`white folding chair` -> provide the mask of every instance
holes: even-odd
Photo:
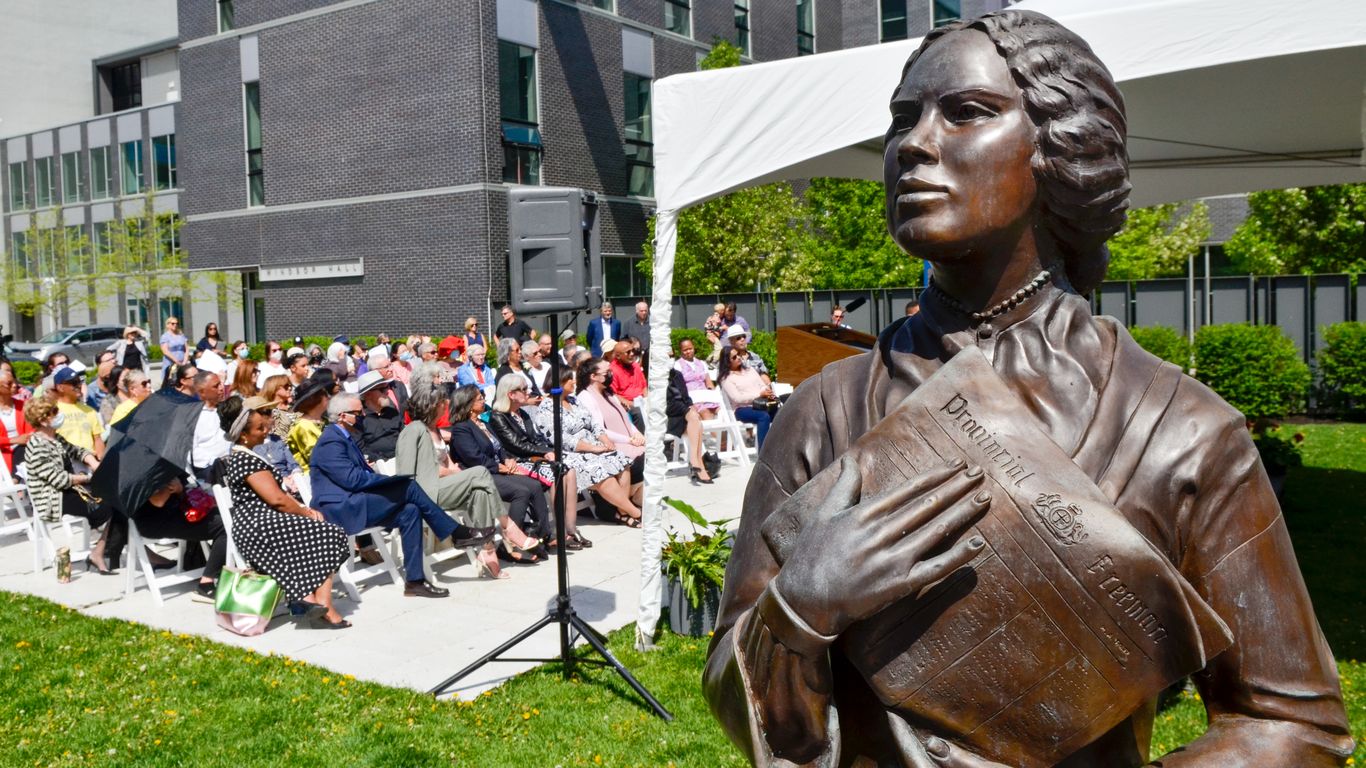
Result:
[[[735,458],[742,468],[748,469],[751,462],[749,451],[753,450],[757,458],[757,448],[751,449],[746,446],[744,433],[747,429],[754,431],[753,425],[738,420],[728,397],[722,392],[722,406],[715,418],[702,421],[703,434],[713,431],[728,437],[729,447],[717,454],[722,458]]]
[[[232,507],[231,495],[229,489],[220,485],[213,485],[212,489],[225,530],[227,537],[227,545],[226,564],[230,567],[237,569],[244,569],[249,567],[236,548],[232,534],[233,530]]]
[[[32,539],[32,513],[27,498],[25,485],[17,482],[10,474],[4,464],[0,460],[0,537],[10,535],[21,534]]]
[[[370,535],[376,544],[375,550],[380,554],[381,562],[374,565],[357,565],[354,555],[349,554],[337,573],[338,580],[353,601],[359,602],[359,583],[380,576],[388,576],[394,584],[403,585],[405,580],[398,567],[397,559],[387,544],[383,527],[376,526],[362,531],[355,535],[348,537],[350,552],[357,550],[357,536]]]
[[[691,468],[688,459],[690,452],[690,446],[686,436],[675,436],[667,432],[664,436],[666,453],[666,473],[677,470],[687,470]]]
[[[127,548],[129,561],[125,567],[126,575],[125,596],[131,596],[135,591],[140,580],[146,585],[158,607],[163,606],[165,601],[163,590],[189,583],[197,583],[203,575],[203,567],[187,570],[183,569],[184,554],[188,543],[184,541],[177,541],[174,557],[176,563],[175,568],[159,576],[148,557],[146,542],[137,528],[136,521],[130,519],[128,527],[128,537]],[[210,542],[200,542],[206,556],[209,552]]]

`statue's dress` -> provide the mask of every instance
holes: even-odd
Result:
[[[1207,735],[1161,761],[1161,765],[1329,767],[1344,763],[1351,744],[1335,663],[1312,610],[1280,509],[1241,415],[1201,384],[1184,375],[1153,425],[1135,432],[1128,423],[1160,365],[1113,318],[1092,316],[1089,304],[1059,280],[1030,301],[985,324],[974,325],[927,295],[921,313],[884,331],[874,352],[838,361],[802,384],[787,403],[752,474],[704,680],[706,695],[729,736],[758,765],[902,765],[906,749],[888,723],[889,715],[838,647],[808,658],[779,644],[755,609],[762,601],[766,617],[784,609],[766,590],[780,570],[759,532],[771,513],[965,346],[976,344],[1050,438],[1097,483],[1129,522],[1165,555],[1228,626],[1235,642],[1194,678],[1212,721]],[[1151,701],[1110,732],[1060,764],[1096,768],[1129,768],[1147,763],[1154,708]]]

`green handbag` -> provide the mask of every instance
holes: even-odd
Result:
[[[280,586],[272,577],[252,571],[224,568],[218,581],[215,598],[216,621],[218,625],[231,632],[245,636],[255,636],[263,633],[272,618],[280,598]]]

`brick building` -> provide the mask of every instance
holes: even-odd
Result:
[[[1003,6],[1004,0],[584,0],[221,0],[179,0],[180,70],[184,86],[178,121],[185,186],[182,236],[195,269],[239,269],[246,276],[248,324],[260,337],[299,333],[440,330],[458,327],[470,314],[488,322],[506,296],[506,189],[516,183],[582,187],[602,194],[601,237],[609,295],[629,295],[645,289],[635,269],[653,210],[649,94],[653,80],[694,69],[717,38],[737,43],[754,62],[919,36],[938,22]]]

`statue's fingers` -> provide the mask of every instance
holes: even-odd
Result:
[[[824,505],[831,508],[844,509],[855,506],[859,502],[861,495],[862,482],[861,471],[856,460],[846,454],[840,460],[840,471],[836,481],[827,496],[827,500]]]
[[[924,750],[934,762],[935,765],[945,768],[1009,768],[1002,764],[987,760],[941,738],[937,737],[930,737],[925,741]]]
[[[936,486],[927,489],[915,502],[886,515],[887,523],[896,527],[905,536],[928,527],[942,527],[944,523],[944,513],[971,496],[984,483],[984,471],[979,467],[974,466],[947,478]],[[947,534],[953,531],[943,531]]]
[[[963,475],[964,462],[960,459],[955,458],[943,464],[935,466],[919,474],[905,483],[889,490],[864,504],[859,515],[865,519],[875,519],[883,517],[913,500],[933,493],[935,499],[940,498],[937,489]],[[958,493],[952,496],[957,499]]]
[[[958,542],[944,552],[916,563],[909,571],[909,580],[916,590],[938,581],[970,562],[980,554],[985,546],[985,541],[979,536],[974,536]]]
[[[965,498],[960,498],[954,505],[926,520],[918,527],[902,528],[906,533],[901,542],[904,551],[902,555],[916,561],[924,559],[930,554],[943,548],[947,543],[957,539],[983,516],[990,507],[991,494],[984,490]]]

